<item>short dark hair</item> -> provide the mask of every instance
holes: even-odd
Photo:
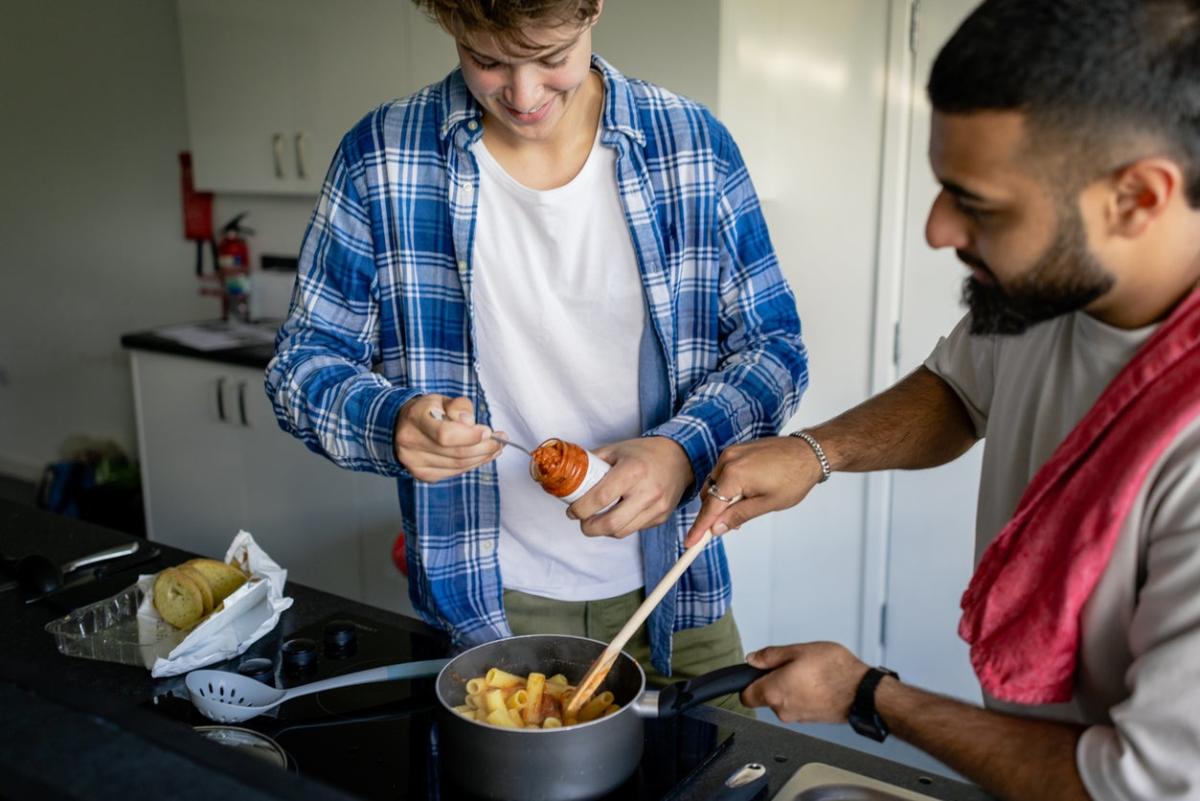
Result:
[[[585,25],[597,14],[598,0],[412,0],[415,4],[459,42],[468,35],[494,36],[506,49],[516,51],[535,51],[539,48],[528,36],[529,28],[552,27],[564,24]]]
[[[1186,197],[1191,207],[1200,207],[1200,0],[985,0],[964,22],[937,56],[927,88],[933,108],[944,113],[967,113],[990,110],[1023,112],[1038,142],[1049,138],[1072,175],[1091,182],[1099,169],[1116,168],[1122,159],[1137,158],[1131,144],[1151,137],[1184,171]]]

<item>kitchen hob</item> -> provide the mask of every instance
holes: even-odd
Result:
[[[235,732],[220,739],[242,743],[254,753],[301,774],[367,799],[470,799],[440,767],[438,753],[437,702],[433,678],[348,687],[294,699],[267,714],[239,725],[268,739]],[[282,688],[383,665],[444,656],[444,645],[431,638],[350,615],[321,621],[294,633],[273,658],[246,656],[228,666]],[[731,732],[685,715],[670,719],[644,721],[644,753],[638,770],[607,799],[669,799],[688,786],[689,781],[734,743]],[[198,728],[214,725],[193,708],[181,684],[149,704],[156,712]]]

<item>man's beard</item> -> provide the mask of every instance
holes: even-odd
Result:
[[[1115,280],[1096,260],[1088,249],[1080,215],[1073,205],[1064,203],[1063,221],[1053,241],[1031,271],[1006,288],[997,283],[982,283],[972,276],[964,281],[963,300],[972,314],[970,333],[1012,335],[1021,334],[1034,324],[1081,309],[1108,291]],[[970,265],[987,271],[987,266],[975,257],[959,252],[959,258]]]

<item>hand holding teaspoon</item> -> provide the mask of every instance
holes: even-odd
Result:
[[[527,448],[514,442],[505,436],[496,434],[494,431],[490,434],[492,439],[506,446],[511,446],[519,450],[532,457],[532,452]],[[442,422],[445,418],[444,412],[440,409],[436,408],[430,408],[430,416],[434,419]]]

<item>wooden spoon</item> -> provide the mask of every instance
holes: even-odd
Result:
[[[575,719],[583,706],[591,699],[610,671],[624,647],[657,605],[713,538],[711,531],[705,531],[700,540],[686,550],[639,607],[603,652],[592,665],[578,686],[564,713],[565,719]]]

